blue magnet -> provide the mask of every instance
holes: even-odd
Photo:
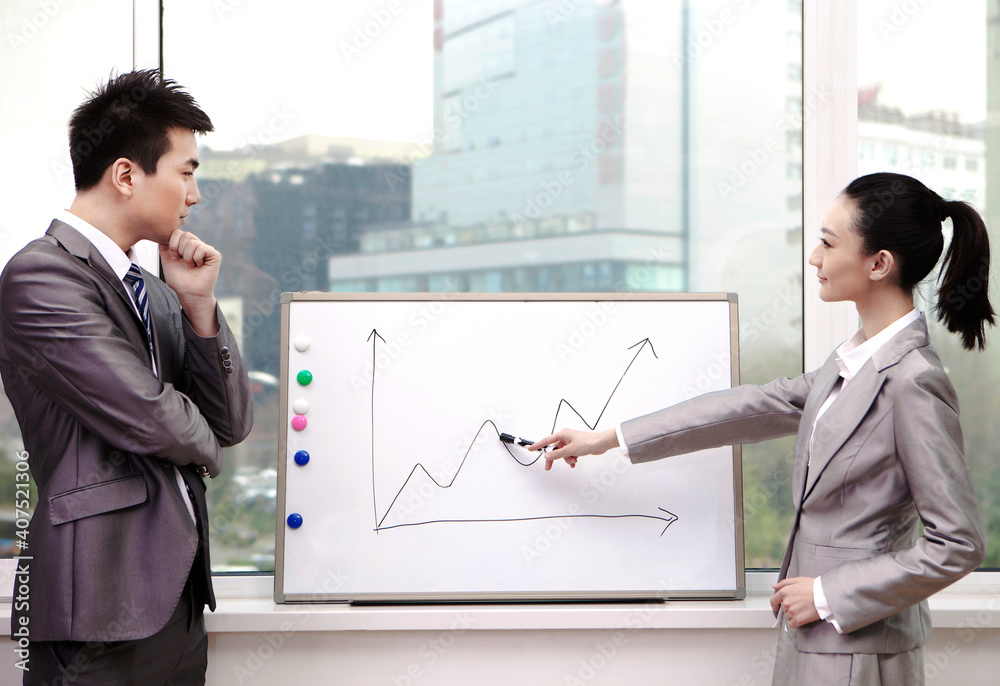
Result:
[[[303,524],[303,519],[301,515],[297,513],[291,513],[287,518],[287,523],[290,528],[295,529],[299,528]]]
[[[308,452],[304,450],[298,450],[294,455],[294,460],[297,465],[302,466],[306,465],[309,462],[310,456]]]

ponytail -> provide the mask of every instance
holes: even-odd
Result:
[[[987,229],[978,212],[969,204],[961,201],[946,201],[919,181],[909,176],[892,173],[876,173],[860,177],[849,184],[842,193],[854,203],[852,228],[860,235],[862,254],[873,255],[882,249],[892,253],[897,263],[897,285],[905,291],[911,291],[933,270],[944,249],[942,222],[950,216],[954,226],[953,238],[942,263],[936,312],[939,320],[953,333],[960,333],[965,349],[985,349],[985,324],[995,325],[995,315],[988,296],[990,257]]]
[[[961,333],[963,347],[969,350],[985,348],[985,325],[995,325],[995,313],[990,303],[988,293],[990,266],[990,253],[987,229],[980,215],[970,204],[960,201],[943,202],[942,212],[945,217],[950,216],[954,227],[953,236],[942,263],[937,305],[935,309],[939,320],[953,333]]]

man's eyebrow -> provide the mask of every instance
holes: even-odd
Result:
[[[838,237],[836,233],[829,229],[825,227],[821,227],[821,233],[826,233],[834,237]]]
[[[192,168],[196,169],[200,166],[200,162],[198,159],[194,158],[190,158],[183,164],[192,166]]]

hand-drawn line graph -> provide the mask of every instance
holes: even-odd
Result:
[[[678,520],[678,516],[662,507],[657,509],[664,514],[558,514],[541,516],[479,519],[441,519],[385,525],[385,521],[415,475],[421,471],[438,489],[449,489],[454,485],[481,435],[488,425],[497,436],[497,443],[503,447],[514,461],[521,467],[530,467],[543,457],[541,453],[529,462],[522,462],[510,449],[508,445],[499,441],[500,431],[491,419],[485,420],[476,433],[451,479],[444,483],[437,480],[420,461],[415,464],[392,500],[389,506],[380,518],[378,514],[376,485],[375,446],[375,376],[373,374],[371,394],[371,452],[373,508],[375,521],[374,532],[407,527],[452,523],[495,522],[516,522],[552,519],[580,518],[609,519],[635,518],[656,520],[665,523],[661,537],[674,522]],[[553,419],[552,432],[554,432],[564,406],[571,410],[590,430],[595,430],[624,379],[643,350],[648,346],[654,357],[658,359],[651,341],[647,337],[627,349],[639,348],[622,374],[594,422],[589,421],[565,398],[560,399]],[[367,340],[372,343],[373,370],[377,354],[377,344],[380,339],[385,345],[385,339],[373,328]]]

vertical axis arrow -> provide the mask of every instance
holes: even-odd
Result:
[[[372,380],[371,403],[371,457],[372,479],[373,510],[376,533],[378,533],[378,515],[376,495],[375,466],[375,421],[374,412],[375,378],[377,373],[376,360],[376,351],[377,339],[381,339],[384,344],[385,342],[384,338],[373,329],[367,340],[372,341]]]

